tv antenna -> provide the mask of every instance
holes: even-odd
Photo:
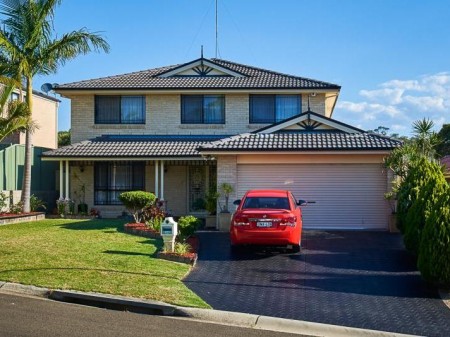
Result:
[[[218,56],[218,0],[215,0],[215,58],[219,57]]]

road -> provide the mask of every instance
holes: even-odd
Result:
[[[285,337],[297,335],[229,326],[195,321],[180,318],[152,316],[127,312],[115,311],[73,304],[58,302],[39,298],[27,297],[0,293],[0,336],[27,336],[40,337],[61,336],[68,337],[75,336],[80,337],[85,336],[108,337],[120,336],[125,337],[154,336],[161,337],[172,336],[187,336],[198,337],[209,336],[240,337],[244,336],[253,337]]]

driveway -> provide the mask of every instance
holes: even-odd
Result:
[[[185,280],[185,284],[215,309],[241,312],[346,326],[403,333],[433,336],[450,336],[450,311],[439,298],[436,289],[430,288],[422,281],[411,256],[403,247],[401,236],[384,232],[334,231],[304,231],[302,252],[294,255],[264,250],[247,250],[234,254],[230,254],[228,233],[210,232],[199,232],[201,245],[197,265]]]

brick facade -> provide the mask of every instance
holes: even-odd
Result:
[[[95,124],[94,118],[95,100],[95,95],[70,95],[72,107],[71,118],[72,144],[106,134],[112,135],[117,134],[131,134],[135,135],[144,134],[215,134],[230,135],[251,132],[268,124],[249,124],[249,94],[225,94],[225,124],[181,124],[181,99],[179,94],[146,95],[146,125],[125,125]],[[310,99],[310,107],[313,112],[326,115],[325,94],[318,94]],[[308,95],[302,95],[302,111],[306,111],[308,104]]]

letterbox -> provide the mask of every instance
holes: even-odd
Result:
[[[165,250],[169,251],[173,251],[174,249],[175,239],[177,235],[178,227],[177,229],[177,224],[172,217],[169,217],[165,218],[161,225],[160,229],[160,233],[162,237],[164,242],[164,246]]]

